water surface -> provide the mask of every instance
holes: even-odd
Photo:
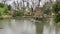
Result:
[[[4,19],[4,20],[0,20],[0,28],[3,28],[3,29],[0,29],[0,34],[56,34],[56,30],[58,31],[58,34],[59,34],[60,30],[59,30],[60,28],[59,29],[56,29],[56,26],[52,22],[52,21],[44,22],[44,21],[40,21],[40,22],[33,22],[32,20],[29,20],[29,19]],[[49,23],[52,23],[52,24]],[[52,24],[53,24],[53,25]]]

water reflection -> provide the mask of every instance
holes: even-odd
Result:
[[[16,19],[8,19],[6,20],[0,20],[0,25],[1,23],[0,27],[1,26],[5,29],[0,29],[0,34],[56,34],[56,25],[55,27],[54,23],[52,23],[52,21],[45,22],[43,21],[36,23],[29,21],[31,20],[25,19],[20,20]],[[60,30],[57,29],[59,34]],[[43,22],[44,22],[44,23],[43,24]]]
[[[47,19],[47,21],[44,25],[43,30],[43,34],[56,34],[56,27],[52,18],[50,18],[49,22]]]
[[[47,26],[45,23],[43,30],[43,34],[56,34],[56,27],[53,25],[48,24]]]
[[[56,29],[57,33],[55,34],[60,34],[60,22],[56,24]]]
[[[2,30],[3,32],[2,33],[0,32],[0,34],[36,34],[36,26],[35,26],[35,23],[32,22],[28,20],[15,20],[15,19],[13,19],[9,21],[7,20],[7,23],[6,20],[5,21],[3,20],[3,22],[2,23],[6,22],[6,25],[5,28]],[[8,23],[9,22],[9,23]],[[5,32],[4,32],[5,31]]]

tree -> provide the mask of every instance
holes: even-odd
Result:
[[[2,0],[2,1],[5,5],[6,1],[6,0]]]
[[[19,5],[18,0],[16,4],[15,0],[13,3],[15,7],[15,8],[19,10]]]
[[[50,15],[48,14],[50,14],[50,9],[48,8],[44,10],[44,14]]]
[[[11,5],[8,5],[8,10],[11,10]]]
[[[39,0],[38,7],[40,6],[40,1],[42,0]]]
[[[9,15],[9,10],[10,12],[9,8],[10,10],[9,6],[2,3],[0,3],[0,16],[3,15]]]
[[[18,17],[19,16],[19,12],[20,14],[23,14],[21,13],[20,12],[21,11],[22,12],[19,6],[20,6],[20,2],[18,0],[15,2],[14,0],[13,4],[15,7],[14,8],[16,9]]]
[[[6,4],[7,1],[10,1],[8,0],[1,0],[3,4]]]
[[[52,8],[53,6],[53,12],[55,15],[54,21],[57,23],[60,22],[60,2],[55,2],[57,3],[53,4]]]
[[[0,8],[3,8],[4,6],[4,4],[2,3],[0,3]]]

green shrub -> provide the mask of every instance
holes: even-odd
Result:
[[[60,14],[57,12],[60,11],[60,2],[55,3],[52,7],[53,9],[53,13],[55,13],[54,20],[56,23],[60,22]]]
[[[4,6],[4,4],[2,3],[0,3],[0,8],[3,8]]]

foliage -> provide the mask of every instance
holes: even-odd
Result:
[[[58,2],[54,4],[52,8],[53,8],[53,13],[59,14],[58,13],[59,10],[60,12],[60,2]]]
[[[15,16],[23,16],[24,14],[23,15],[23,10],[19,9],[21,10],[17,11],[17,15]]]
[[[16,16],[22,16],[24,15],[20,12],[16,14],[18,15]]]
[[[56,2],[58,3],[53,4],[52,9],[53,7],[53,13],[55,13],[54,20],[56,23],[60,22],[60,14],[57,12],[60,11],[60,2]]]
[[[54,21],[57,23],[60,22],[60,15],[55,15]]]
[[[4,4],[0,3],[0,8],[3,8],[4,6]]]
[[[2,15],[5,9],[4,8],[0,8],[0,17]]]
[[[25,16],[30,16],[30,12],[26,12]]]
[[[8,5],[8,10],[11,10],[11,5]]]
[[[44,14],[45,14],[49,15],[50,11],[48,7],[47,9],[44,10]]]
[[[4,8],[5,9],[4,13],[8,13],[8,6],[5,5]]]
[[[10,13],[10,11],[11,7],[5,4],[1,3],[0,4],[0,17],[3,15],[9,15]],[[3,18],[3,17],[2,16],[2,18]]]

